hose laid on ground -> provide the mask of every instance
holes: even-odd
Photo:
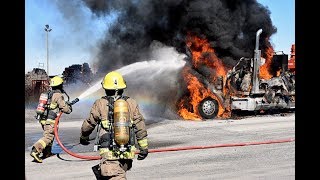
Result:
[[[78,154],[75,153],[69,150],[61,143],[58,133],[58,126],[60,118],[62,114],[62,112],[59,112],[56,119],[55,120],[54,128],[54,132],[56,139],[56,140],[62,149],[67,153],[72,156],[82,159],[94,160],[98,160],[101,159],[101,156],[85,156]]]
[[[295,138],[288,138],[286,139],[270,140],[266,141],[254,142],[234,143],[224,144],[220,144],[204,146],[191,146],[172,148],[152,149],[149,150],[149,153],[163,152],[172,151],[193,150],[194,149],[206,149],[211,148],[228,147],[241,146],[258,145],[265,144],[282,143],[295,141]],[[55,121],[54,129],[54,133],[57,141],[60,146],[66,153],[77,158],[91,160],[97,160],[101,159],[101,156],[86,156],[77,154],[67,149],[61,142],[58,133],[58,125],[62,112],[60,112],[57,117]],[[137,150],[136,154],[140,153]]]

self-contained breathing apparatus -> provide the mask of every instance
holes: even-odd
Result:
[[[50,110],[55,108],[57,107],[50,107],[52,96],[57,90],[49,90],[49,91],[41,93],[37,107],[36,112],[36,117],[35,115],[36,120],[41,121],[48,119],[50,119],[54,120],[57,116],[57,114]],[[70,106],[74,104],[80,100],[77,98],[70,102],[69,101],[69,96],[64,90],[60,90],[67,96],[67,102]]]
[[[130,97],[125,96],[121,96],[115,102],[114,97],[107,96],[102,97],[108,101],[108,120],[102,120],[99,125],[98,129],[97,138],[98,138],[100,132],[100,128],[102,128],[107,132],[101,136],[96,142],[94,147],[94,151],[100,150],[100,154],[104,153],[108,153],[107,156],[108,159],[133,159],[135,150],[135,135],[134,130],[135,126],[131,117],[130,116],[129,107],[126,100]]]
[[[48,91],[47,93],[41,93],[39,100],[39,101],[36,111],[36,119],[38,120],[42,119],[42,118],[47,110],[47,106],[49,95]]]
[[[52,114],[53,116],[53,113],[49,113],[49,106],[51,103],[51,99],[54,92],[55,91],[50,90],[49,91],[41,93],[39,100],[39,102],[36,111],[36,116],[35,116],[38,121],[46,120],[49,116],[52,116],[48,114]],[[50,117],[51,120],[52,117]]]

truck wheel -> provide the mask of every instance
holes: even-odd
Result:
[[[202,118],[207,119],[212,119],[216,117],[218,113],[219,108],[218,103],[216,100],[209,97],[207,98],[206,98],[199,103],[198,110]]]

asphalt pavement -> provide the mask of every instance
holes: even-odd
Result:
[[[293,139],[293,141],[289,142],[254,145],[241,146],[221,147],[205,149],[160,152],[150,153],[146,159],[142,161],[135,159],[131,170],[127,172],[127,179],[168,179],[172,180],[193,179],[213,179],[217,180],[224,179],[259,179],[286,180],[295,179],[295,113],[255,116],[238,119],[197,121],[177,120],[164,119],[147,125],[150,149],[181,148],[191,146],[205,146],[221,144],[246,143],[270,141],[270,140]],[[50,179],[73,179],[86,180],[95,179],[91,167],[99,163],[99,160],[85,160],[76,158],[64,152],[55,140],[53,151],[58,154],[46,159],[41,163],[37,163],[33,162],[29,154],[31,146],[38,138],[42,136],[42,130],[40,126],[37,122],[30,120],[26,120],[25,129],[25,175],[27,180]],[[82,155],[98,156],[98,152],[93,152],[93,139],[88,146],[79,145],[79,139],[80,129],[83,119],[79,118],[75,118],[67,121],[61,119],[59,125],[59,136],[62,142],[69,150]],[[94,132],[91,136],[92,140],[95,136]]]

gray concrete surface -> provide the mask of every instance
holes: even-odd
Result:
[[[166,152],[150,153],[146,159],[142,161],[134,160],[133,166],[131,170],[127,172],[127,179],[168,179],[172,180],[193,179],[213,179],[217,180],[224,179],[254,179],[291,180],[295,179],[295,141],[292,142],[258,145],[232,147]],[[291,113],[284,116],[276,115],[269,115],[250,117],[240,119],[196,121],[172,120],[165,120],[154,123],[147,126],[149,137],[150,149],[220,144],[229,143],[254,142],[291,138],[295,138],[295,114]],[[50,179],[73,179],[86,180],[95,179],[90,167],[99,163],[99,160],[86,160],[78,159],[69,155],[62,151],[56,143],[53,149],[54,152],[59,154],[44,160],[41,164],[33,162],[29,154],[31,145],[42,135],[42,130],[39,124],[34,121],[28,120],[25,126],[25,174],[27,180]],[[92,152],[93,148],[93,140],[89,146],[83,146],[78,143],[80,130],[82,119],[76,119],[65,121],[61,118],[59,126],[59,136],[64,145],[74,152],[84,155],[92,155],[97,156],[98,152]],[[89,137],[94,138],[94,133]]]

